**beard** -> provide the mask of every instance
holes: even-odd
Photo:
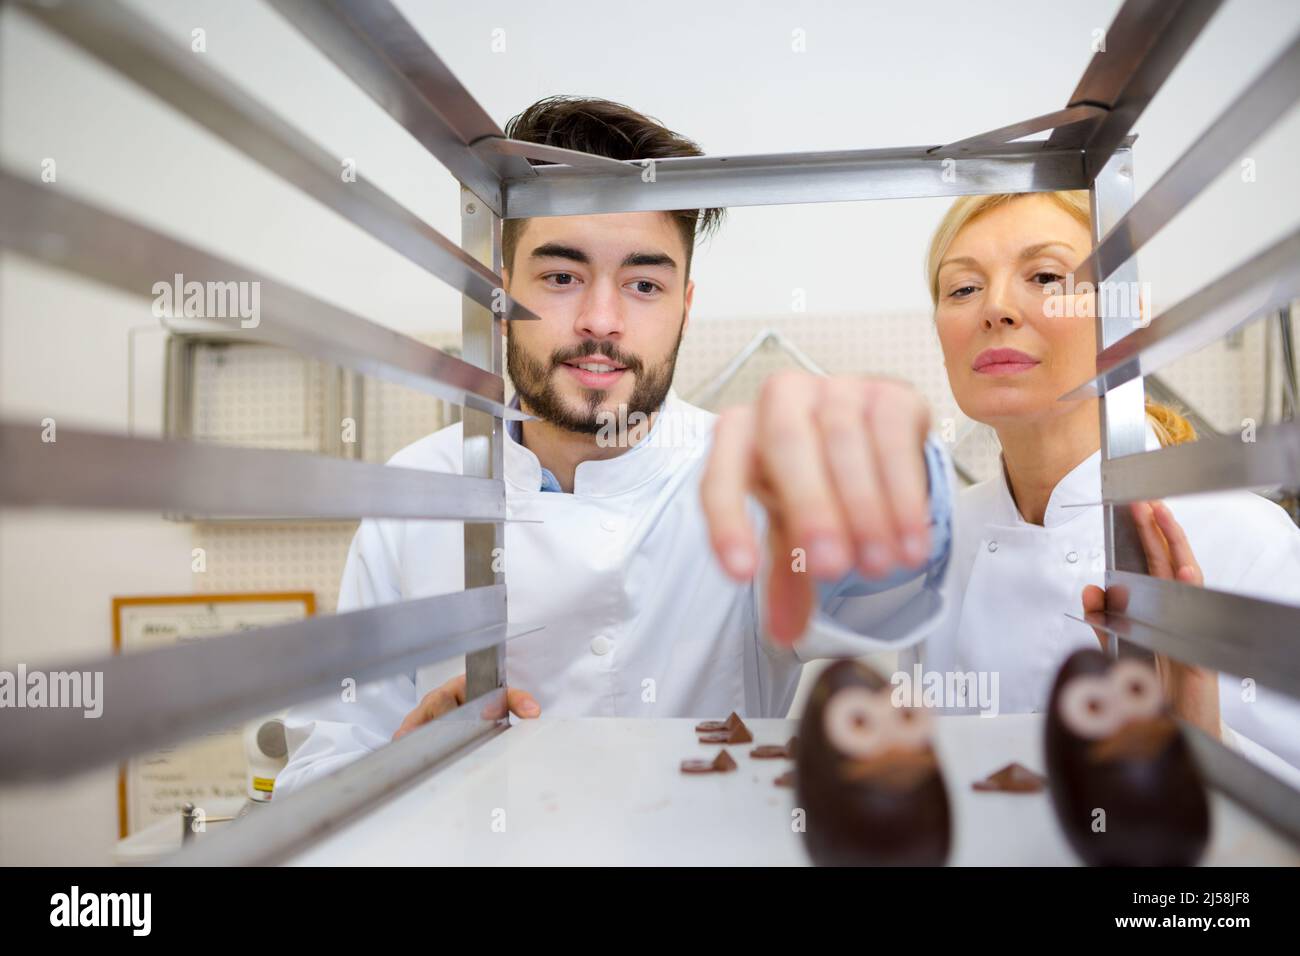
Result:
[[[533,415],[567,431],[595,435],[608,427],[603,421],[612,410],[601,408],[609,393],[608,389],[583,388],[582,407],[575,409],[562,397],[554,379],[560,366],[600,352],[635,376],[633,391],[627,402],[627,416],[630,420],[639,411],[647,420],[661,406],[671,386],[683,332],[679,329],[677,340],[665,361],[648,367],[636,356],[622,351],[614,344],[588,340],[577,346],[554,351],[546,363],[525,352],[513,335],[507,336],[507,370],[521,403]]]

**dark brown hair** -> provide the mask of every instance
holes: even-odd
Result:
[[[504,131],[508,138],[580,151],[620,160],[653,159],[704,155],[696,143],[625,105],[603,99],[560,95],[541,99],[509,120]],[[678,225],[686,251],[685,273],[688,277],[696,236],[712,233],[720,223],[724,209],[666,211]],[[505,267],[512,268],[516,245],[526,219],[506,219],[502,225],[502,254]],[[535,165],[546,165],[541,161],[528,160]]]

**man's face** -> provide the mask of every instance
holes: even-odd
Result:
[[[515,246],[513,268],[504,272],[509,295],[542,317],[540,321],[508,322],[507,369],[524,407],[537,417],[572,431],[597,434],[607,413],[616,415],[623,404],[629,417],[636,411],[648,416],[658,409],[671,385],[678,346],[688,320],[694,284],[685,280],[686,251],[679,229],[668,215],[656,211],[585,216],[532,218],[526,222]]]

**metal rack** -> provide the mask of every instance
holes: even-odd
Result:
[[[342,183],[334,157],[114,0],[10,3],[462,293],[462,360],[96,206],[61,195],[9,170],[0,171],[0,240],[5,248],[143,295],[160,272],[223,282],[234,276],[262,282],[264,318],[256,336],[353,370],[428,391],[464,406],[464,475],[444,475],[294,453],[210,446],[59,428],[56,443],[42,443],[39,427],[17,422],[0,423],[0,504],[278,516],[440,518],[465,522],[465,591],[74,666],[102,672],[112,711],[90,723],[74,711],[11,711],[0,724],[0,781],[60,777],[338,689],[340,675],[366,681],[464,653],[471,702],[223,834],[184,850],[174,863],[266,863],[281,860],[503,729],[507,626],[505,581],[491,560],[504,543],[503,420],[520,416],[503,403],[501,322],[537,318],[502,292],[500,278],[501,218],[1077,189],[1090,190],[1096,245],[1075,279],[1136,282],[1135,253],[1293,103],[1300,88],[1300,38],[1293,41],[1136,204],[1131,153],[1133,125],[1219,6],[1218,0],[1127,0],[1108,32],[1108,50],[1094,58],[1063,110],[941,146],[623,162],[508,140],[388,0],[266,0],[462,182],[460,245],[446,239],[371,183]],[[1300,295],[1299,231],[1137,329],[1137,304],[1119,307],[1098,295],[1099,375],[1066,397],[1101,396],[1107,583],[1130,589],[1129,610],[1095,620],[1128,643],[1208,666],[1255,673],[1260,682],[1300,695],[1300,609],[1150,578],[1123,502],[1160,494],[1296,482],[1300,475],[1300,424],[1278,425],[1249,446],[1223,438],[1152,452],[1144,451],[1143,375]],[[1209,780],[1283,832],[1300,838],[1300,795],[1209,737],[1191,734]],[[1015,142],[1050,129],[1047,140]]]

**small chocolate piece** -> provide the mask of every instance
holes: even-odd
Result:
[[[775,786],[784,787],[795,787],[796,775],[794,770],[789,770],[779,776],[773,781]]]
[[[741,722],[727,732],[715,733],[707,733],[699,735],[699,742],[706,744],[729,744],[748,743],[753,741],[753,737],[746,725]]]
[[[971,785],[973,790],[986,792],[1031,793],[1040,792],[1046,788],[1046,777],[1028,769],[1019,763],[1014,762],[1004,767],[982,780],[976,781]]]
[[[751,750],[750,756],[755,759],[789,759],[789,754],[785,745],[760,745]]]
[[[696,733],[729,731],[739,725],[743,724],[742,720],[737,713],[733,711],[726,720],[720,721],[716,720],[704,721],[695,726]]]
[[[698,774],[718,772],[728,772],[737,769],[737,764],[724,748],[712,761],[695,759],[681,761],[680,769],[683,774]]]
[[[680,769],[683,774],[700,774],[713,772],[713,761],[698,759],[690,759],[681,761]]]
[[[797,751],[798,735],[791,737],[786,746],[788,754],[791,759],[795,759],[797,756]]]

